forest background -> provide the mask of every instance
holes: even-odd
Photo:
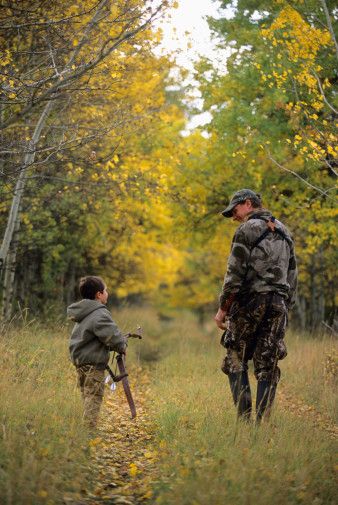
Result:
[[[299,265],[299,294],[293,322],[303,329],[317,330],[322,324],[332,327],[335,313],[336,230],[337,120],[337,16],[334,0],[287,1],[221,1],[220,17],[207,20],[220,45],[229,51],[225,72],[203,57],[193,72],[203,99],[203,109],[211,114],[211,123],[182,135],[190,118],[196,114],[185,70],[176,68],[173,56],[158,56],[156,49],[161,40],[160,16],[168,16],[178,2],[129,0],[116,2],[89,0],[85,3],[26,0],[6,3],[0,10],[0,42],[2,50],[0,79],[1,179],[0,225],[2,241],[0,251],[2,316],[7,319],[24,310],[40,316],[63,313],[65,305],[75,300],[78,277],[88,274],[103,275],[115,304],[151,302],[162,312],[175,307],[195,309],[202,316],[211,309],[215,309],[235,225],[222,220],[220,213],[235,190],[247,186],[262,194],[265,205],[290,228],[295,239]],[[221,14],[231,8],[232,16]]]

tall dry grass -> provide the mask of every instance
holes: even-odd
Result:
[[[76,387],[76,375],[68,355],[68,340],[73,323],[65,324],[63,319],[59,318],[48,326],[47,323],[30,322],[23,320],[1,328],[0,335],[0,351],[2,365],[0,379],[0,505],[16,505],[63,504],[65,496],[77,495],[82,487],[88,490],[91,478],[90,463],[90,439],[93,435],[88,433],[82,421],[82,406],[79,392]],[[151,364],[162,356],[163,346],[160,346],[160,339],[164,336],[156,317],[145,317],[144,309],[132,309],[126,308],[113,315],[123,331],[133,331],[139,323],[143,324],[145,333],[150,336],[141,343],[132,340],[129,347],[128,360],[132,367],[140,361]]]
[[[31,505],[61,503],[64,495],[68,490],[79,490],[83,477],[81,467],[86,461],[87,441],[87,433],[81,421],[81,405],[79,396],[75,390],[75,378],[73,369],[69,362],[67,345],[68,331],[64,328],[46,328],[34,323],[2,328],[0,339],[0,354],[2,358],[0,381],[1,402],[0,409],[1,436],[0,441],[0,503],[8,505]]]
[[[336,394],[338,378],[338,349],[337,342],[333,336],[323,334],[306,338],[306,335],[290,334],[287,339],[288,345],[290,350],[288,358],[283,363],[283,368],[286,382],[290,391],[305,400],[308,404],[313,406],[320,412],[330,417],[333,421],[337,422],[337,398]]]
[[[195,321],[190,319],[181,320],[179,327],[171,329],[171,353],[157,363],[154,383],[156,394],[155,414],[157,423],[161,478],[156,491],[156,503],[183,505],[214,505],[251,504],[268,505],[301,504],[328,505],[336,502],[335,471],[335,443],[328,432],[307,413],[300,415],[289,405],[280,405],[278,398],[270,423],[257,428],[254,424],[247,425],[237,421],[228,386],[227,377],[218,369],[225,351],[218,344],[219,334],[209,326],[207,331],[202,331]],[[308,339],[295,335],[288,335],[289,356],[281,364],[283,390],[289,390],[301,400],[313,405],[316,409],[332,418],[335,412],[334,406],[336,397],[334,385],[325,379],[325,356],[332,351],[333,343],[328,339]],[[251,376],[252,389],[255,396],[255,379]]]
[[[300,416],[277,400],[271,423],[257,428],[237,422],[226,379],[219,367],[224,351],[219,344],[219,334],[211,320],[203,329],[191,313],[179,312],[160,317],[153,309],[125,307],[112,315],[124,331],[131,331],[139,324],[143,326],[144,340],[130,342],[127,356],[132,370],[138,370],[137,363],[147,364],[152,379],[153,410],[159,454],[158,471],[159,477],[152,502],[162,504],[193,505],[260,504],[298,504],[329,505],[335,502],[334,471],[335,443],[322,425],[316,425],[306,415]],[[75,374],[68,358],[68,339],[70,327],[55,325],[51,328],[34,323],[3,329],[0,339],[0,351],[3,363],[0,381],[1,400],[0,407],[1,434],[0,441],[0,502],[6,505],[63,504],[63,497],[69,492],[78,492],[91,476],[88,467],[88,435],[81,421],[82,406],[75,385]],[[334,356],[334,343],[327,338],[309,339],[295,335],[288,335],[289,357],[281,363],[283,387],[330,418],[336,416],[334,378],[327,370],[327,355]],[[256,381],[251,377],[254,391]]]

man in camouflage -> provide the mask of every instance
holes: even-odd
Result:
[[[262,206],[260,195],[248,189],[242,189],[234,194],[227,208],[222,212],[223,216],[241,222],[233,238],[227,269],[220,297],[220,306],[215,318],[217,326],[224,330],[221,343],[228,351],[222,365],[223,372],[228,375],[232,394],[239,416],[246,420],[250,418],[252,405],[250,386],[248,378],[248,360],[253,359],[255,376],[257,380],[256,418],[259,423],[264,415],[268,416],[275,396],[276,389],[280,376],[280,370],[276,363],[287,355],[284,337],[287,321],[287,313],[294,303],[297,283],[297,268],[293,240],[287,228]]]

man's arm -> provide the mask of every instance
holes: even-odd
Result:
[[[250,255],[250,250],[245,231],[245,225],[241,225],[235,233],[232,244],[230,255],[228,260],[227,269],[219,299],[220,307],[222,308],[226,308],[229,296],[238,292],[242,286],[244,280],[246,276],[247,272],[248,263]]]
[[[250,255],[250,250],[245,232],[245,225],[241,225],[235,233],[232,243],[230,255],[228,260],[227,269],[219,299],[219,309],[215,317],[216,324],[221,329],[225,329],[224,319],[228,314],[236,294],[241,288],[246,276],[247,272],[248,263]]]
[[[103,310],[98,319],[94,325],[94,334],[98,337],[100,341],[112,350],[120,353],[124,353],[126,348],[126,338],[122,334],[115,322],[113,320],[108,310]]]
[[[290,287],[287,302],[288,308],[291,310],[295,303],[297,291],[297,280],[298,274],[297,263],[293,244],[290,248],[290,256],[287,277],[287,281]]]
[[[214,319],[215,319],[216,325],[221,329],[226,329],[225,319],[229,313],[232,304],[234,300],[235,296],[236,293],[231,293],[227,298],[223,305],[219,307],[218,311]]]

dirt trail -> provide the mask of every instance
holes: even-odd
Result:
[[[130,375],[140,377],[137,383],[131,379],[130,383],[137,410],[137,418],[131,421],[129,408],[123,390],[122,383],[118,384],[117,390],[113,393],[106,387],[104,403],[96,436],[89,441],[90,454],[88,471],[93,477],[93,485],[88,489],[83,489],[81,495],[67,496],[64,500],[65,505],[133,505],[146,503],[152,496],[151,488],[157,474],[156,464],[157,452],[154,447],[153,430],[149,408],[150,402],[149,378],[143,369],[134,369]]]
[[[309,423],[327,432],[332,438],[337,439],[338,437],[338,427],[330,417],[317,411],[313,406],[309,405],[303,400],[289,391],[284,384],[280,384],[277,394],[277,401],[279,406],[284,410],[298,417],[302,418],[306,417]]]
[[[157,464],[161,448],[155,447],[153,422],[151,418],[151,402],[150,377],[144,369],[138,368],[131,371],[131,377],[138,377],[138,383],[132,378],[130,382],[137,409],[137,418],[131,421],[129,408],[123,390],[121,383],[115,392],[111,392],[107,386],[98,430],[96,436],[90,440],[89,445],[90,456],[88,462],[88,468],[83,469],[85,473],[92,476],[92,483],[88,485],[88,489],[82,489],[81,494],[70,494],[64,497],[64,505],[140,505],[152,502],[152,489],[159,476]],[[334,439],[338,439],[338,428],[329,417],[321,413],[288,390],[284,383],[279,386],[277,396],[278,406],[283,410],[303,419],[305,416],[309,423],[325,431]]]

